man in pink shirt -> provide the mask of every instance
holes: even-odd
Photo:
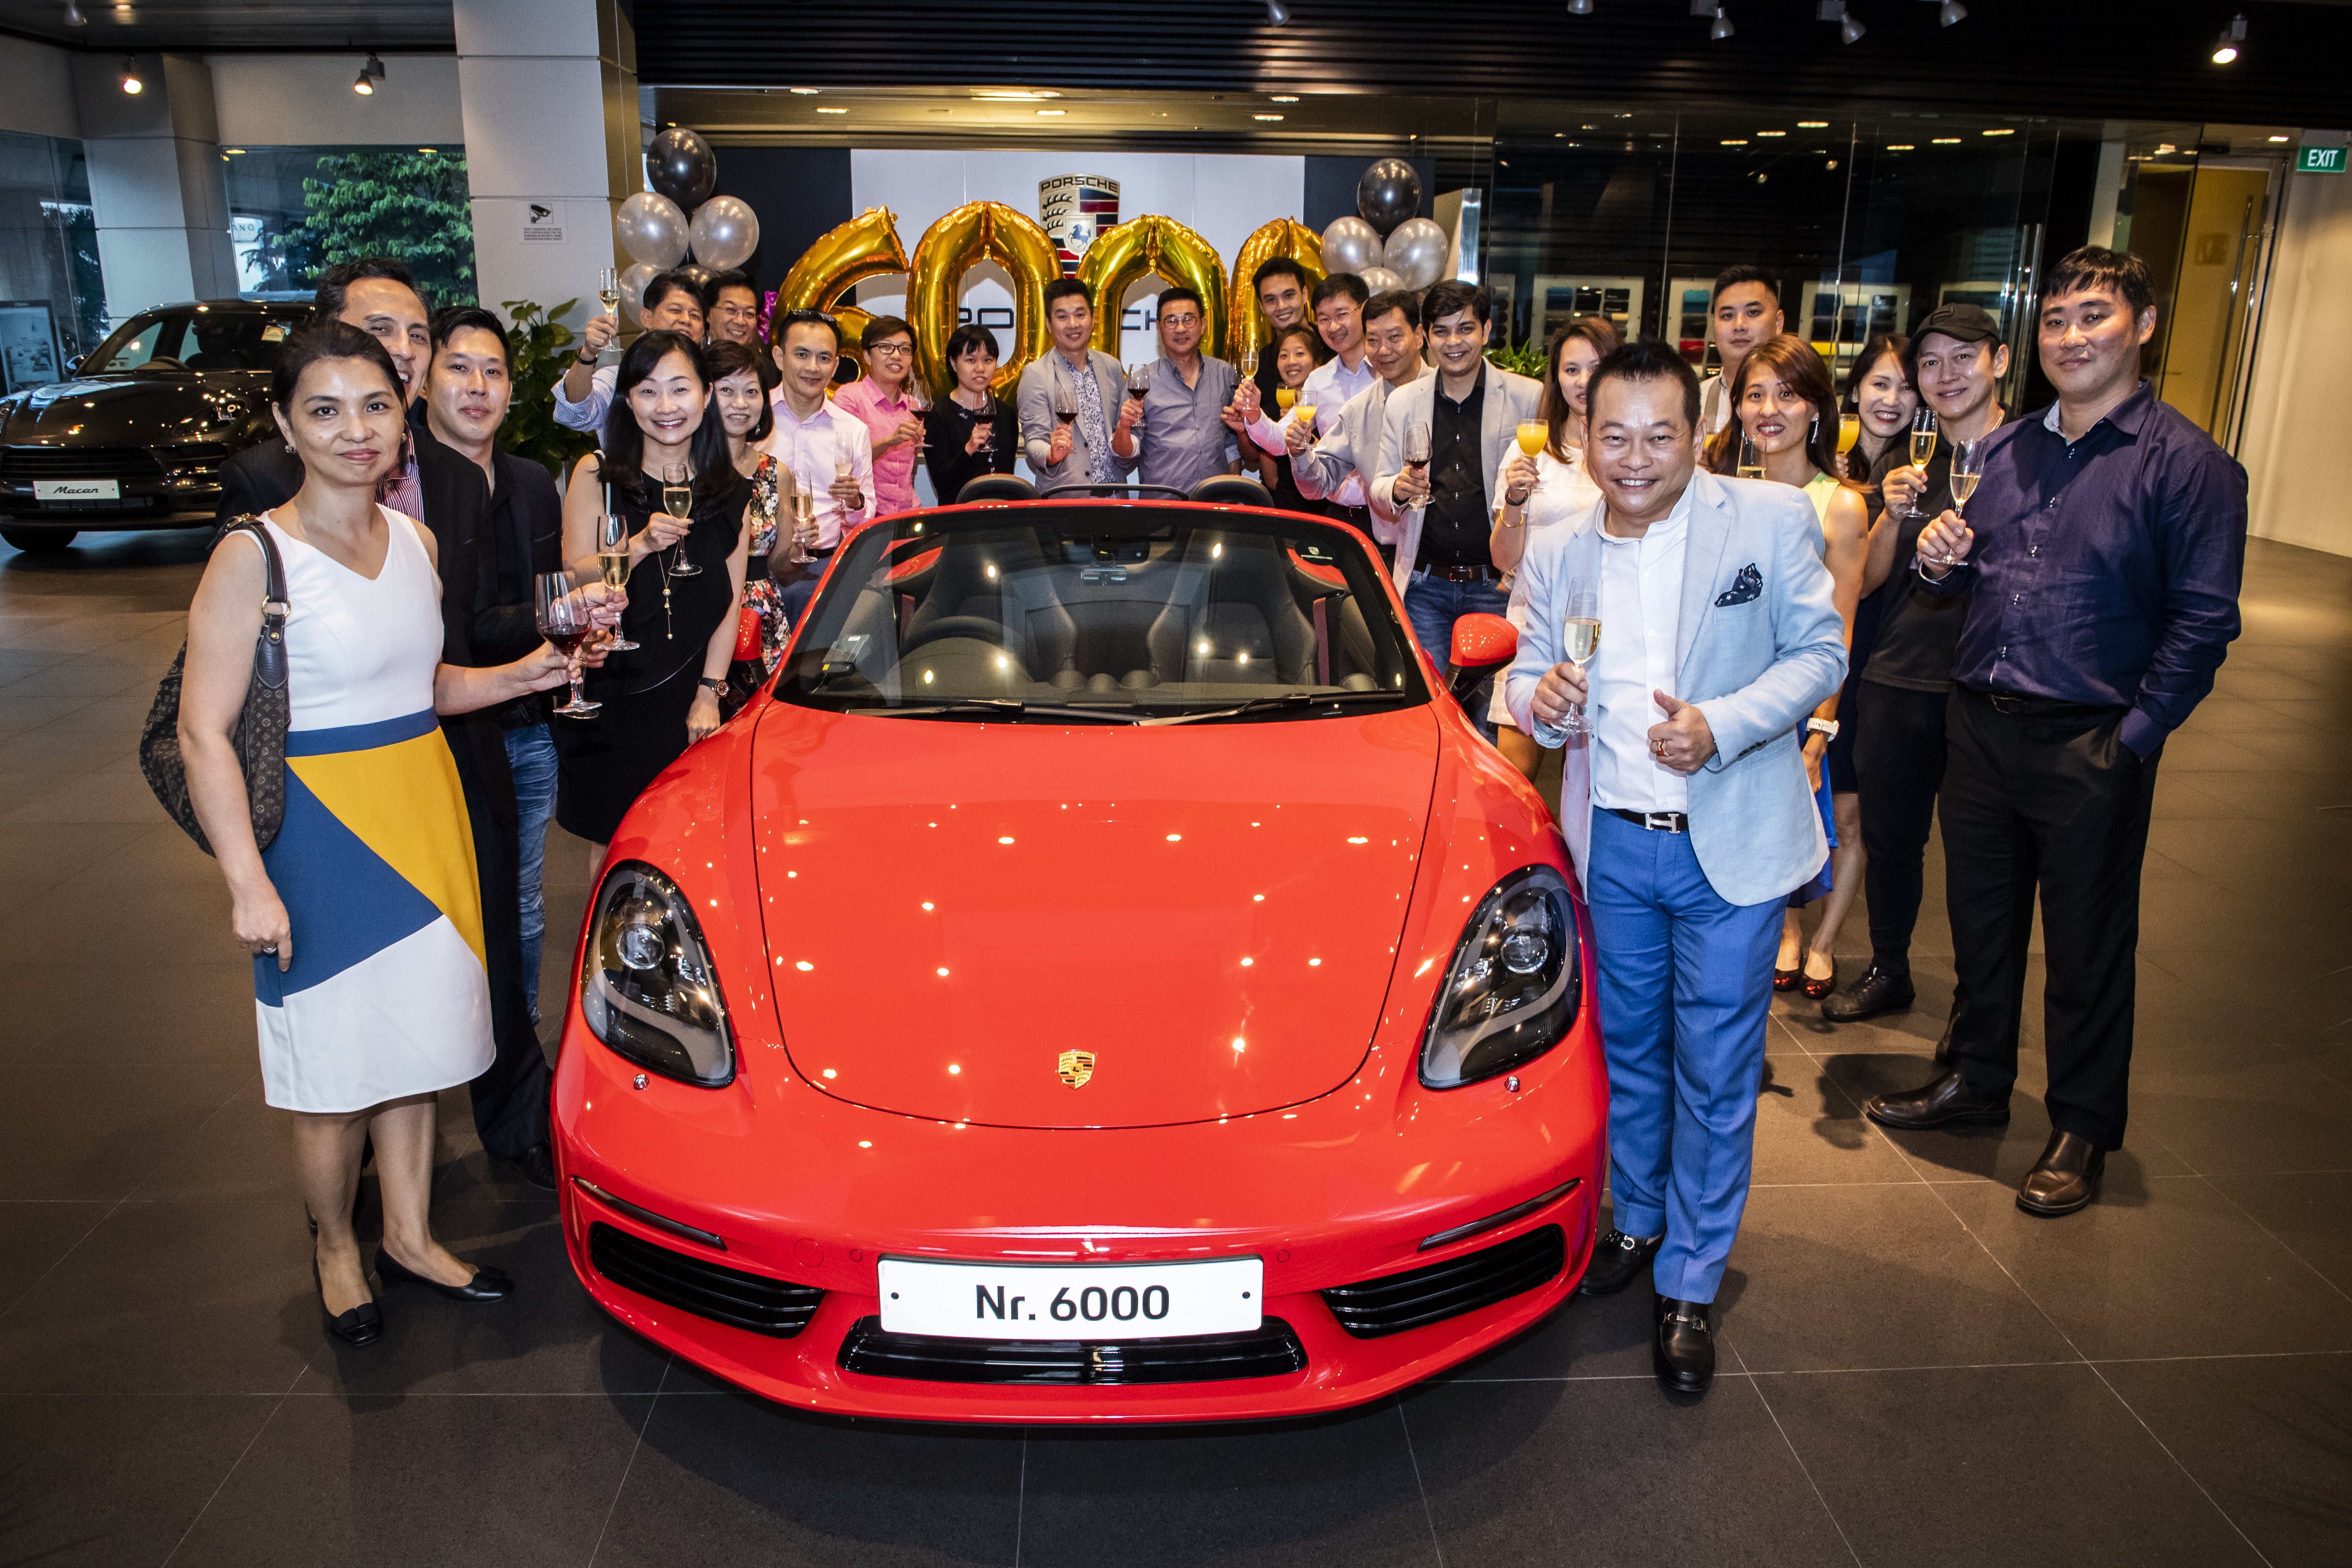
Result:
[[[866,376],[837,392],[833,400],[835,407],[856,416],[866,426],[871,438],[874,515],[882,516],[915,509],[914,471],[924,441],[923,407],[914,376],[914,337],[910,325],[898,317],[877,317],[864,331],[860,343],[869,370]]]

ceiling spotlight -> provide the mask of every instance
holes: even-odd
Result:
[[[1840,35],[1843,45],[1850,46],[1860,40],[1867,30],[1864,25],[1849,12],[1840,22]]]
[[[62,23],[67,26],[75,27],[87,26],[87,18],[74,0],[65,0],[61,15]]]
[[[1284,26],[1291,18],[1290,9],[1280,0],[1266,0],[1267,23],[1270,26]]]
[[[136,96],[143,90],[143,82],[132,59],[125,58],[121,80],[121,89],[124,93]]]
[[[1958,0],[1944,0],[1939,8],[1939,25],[1948,27],[1964,20],[1969,15],[1968,7]]]
[[[1567,0],[1566,10],[1569,15],[1580,16],[1592,15],[1594,7],[1594,0]]]
[[[796,96],[813,96],[817,95],[820,89],[814,88],[795,87],[787,89],[788,93]]]
[[[2247,37],[2247,20],[2242,13],[2233,17],[2228,27],[2224,29],[2218,39],[2211,56],[2214,64],[2231,64],[2240,57],[2240,45]]]
[[[1731,37],[1736,30],[1723,5],[1719,4],[1714,7],[1712,24],[1708,33],[1711,41],[1721,41]]]
[[[375,90],[373,80],[363,68],[352,85],[354,93],[362,96],[372,96]]]

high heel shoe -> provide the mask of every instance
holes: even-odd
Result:
[[[339,1314],[327,1313],[325,1307],[322,1279],[314,1255],[313,1261],[314,1287],[320,1295],[322,1313],[328,1331],[338,1338],[353,1346],[365,1346],[375,1342],[382,1338],[383,1321],[380,1308],[372,1300]]]
[[[380,1246],[377,1259],[378,1275],[387,1286],[404,1282],[423,1285],[453,1300],[478,1302],[502,1300],[513,1290],[510,1278],[496,1267],[478,1266],[473,1278],[462,1286],[446,1285],[402,1266],[387,1250]]]
[[[1825,978],[1818,978],[1808,975],[1803,977],[1801,984],[1804,994],[1811,999],[1819,1000],[1826,996],[1835,990],[1837,983],[1837,966],[1833,957],[1831,974]]]

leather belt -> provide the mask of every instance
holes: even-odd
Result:
[[[1367,506],[1358,506],[1350,507],[1327,502],[1325,508],[1327,515],[1369,531],[1371,521],[1370,509]]]
[[[1650,830],[1681,834],[1688,832],[1688,819],[1686,814],[1679,812],[1658,812],[1644,814],[1622,808],[1603,808],[1617,817]]]
[[[1427,565],[1417,568],[1415,575],[1427,575],[1456,583],[1476,583],[1496,581],[1499,575],[1491,565]]]
[[[2093,721],[2110,717],[2125,710],[2121,705],[2086,704],[2029,696],[1986,688],[1963,686],[1958,689],[1967,695],[1983,702],[2007,716],[2032,718]]]
[[[808,547],[805,552],[810,560],[822,560],[828,559],[835,553],[839,546],[824,548]]]

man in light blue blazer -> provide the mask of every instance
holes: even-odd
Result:
[[[1801,751],[1801,727],[1811,709],[1843,683],[1847,659],[1812,507],[1797,489],[1696,472],[1697,377],[1670,346],[1644,340],[1605,357],[1590,382],[1586,465],[1604,498],[1583,521],[1540,533],[1521,563],[1530,613],[1505,690],[1514,722],[1545,747],[1565,746],[1560,825],[1591,910],[1598,958],[1598,994],[1610,1079],[1613,1217],[1580,1289],[1588,1295],[1621,1291],[1651,1265],[1657,1296],[1654,1365],[1667,1389],[1696,1394],[1710,1385],[1715,1357],[1709,1312],[1746,1205],[1775,955],[1786,896],[1819,870],[1828,847]],[[1582,669],[1565,658],[1570,617],[1597,620],[1603,634]]]

